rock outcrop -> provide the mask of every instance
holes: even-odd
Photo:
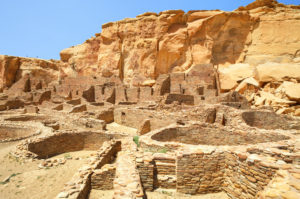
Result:
[[[114,75],[120,76],[128,85],[142,85],[145,80],[155,79],[161,74],[176,72],[186,72],[192,65],[212,63],[217,66],[222,67],[239,63],[246,63],[251,66],[268,62],[283,63],[289,63],[296,62],[299,55],[299,45],[300,37],[298,33],[300,27],[299,16],[299,7],[280,4],[275,1],[259,0],[247,6],[232,12],[226,12],[218,10],[212,11],[190,11],[186,14],[181,10],[165,11],[158,14],[154,13],[146,13],[133,19],[126,19],[116,22],[104,24],[102,28],[102,32],[80,45],[61,51],[61,60],[71,65],[77,73],[86,75],[95,74],[107,77]]]
[[[11,87],[14,83],[26,76],[28,74],[35,79],[39,79],[43,80],[43,82],[47,84],[51,82],[59,79],[60,74],[60,70],[63,70],[66,65],[60,61],[56,60],[45,60],[33,58],[28,58],[18,57],[12,56],[0,55],[0,90]]]
[[[216,89],[220,92],[236,91],[244,95],[255,106],[271,105],[280,113],[288,113],[297,111],[299,106],[300,58],[300,6],[280,4],[275,0],[256,0],[255,2],[231,12],[216,10],[209,11],[195,10],[186,13],[181,10],[169,10],[158,13],[149,12],[139,15],[135,18],[127,18],[123,20],[102,25],[102,32],[87,40],[82,44],[60,51],[61,61],[44,60],[6,56],[0,56],[0,89],[9,88],[26,74],[30,73],[31,79],[40,78],[48,84],[52,81],[60,82],[66,77],[88,76],[103,82],[115,82],[115,86],[121,84],[126,87],[157,87],[162,74],[182,73],[188,77],[198,73],[198,77],[211,76],[216,76],[216,85],[207,89]],[[186,85],[179,83],[177,90],[181,92],[177,94],[190,94],[188,86],[192,85],[194,90],[202,93],[203,87],[189,83]],[[208,66],[212,66],[211,72],[200,74]],[[112,93],[112,100],[115,94],[114,89]],[[215,91],[211,91],[213,99]],[[129,98],[125,92],[124,98]],[[194,78],[193,82],[200,79]],[[98,87],[94,87],[97,93]],[[175,90],[171,87],[171,93]]]

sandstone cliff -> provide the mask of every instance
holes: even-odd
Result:
[[[68,66],[60,61],[56,60],[45,60],[33,58],[29,58],[19,57],[12,56],[0,55],[0,91],[11,86],[25,75],[30,74],[34,78],[43,79],[44,82],[48,84],[50,82],[58,80],[61,74],[60,70]]]
[[[102,26],[102,32],[89,39],[85,43],[60,51],[61,61],[50,61],[4,56],[0,56],[0,88],[9,87],[26,73],[30,73],[34,76],[44,77],[48,82],[66,77],[87,76],[94,77],[98,79],[120,78],[124,85],[134,87],[154,85],[160,75],[171,73],[183,73],[188,75],[197,68],[202,72],[200,65],[211,64],[217,73],[218,87],[219,92],[226,92],[235,90],[246,96],[249,101],[255,106],[271,105],[280,113],[299,112],[300,54],[300,6],[288,5],[281,4],[274,0],[256,0],[255,2],[231,12],[216,10],[209,11],[197,10],[190,11],[186,13],[181,10],[170,10],[157,13],[148,12],[133,18],[128,18],[120,21],[107,23]]]
[[[209,63],[221,67],[239,63],[248,63],[252,66],[269,62],[284,63],[299,62],[300,38],[299,32],[300,28],[300,12],[299,7],[280,4],[273,0],[263,1],[259,0],[245,7],[240,8],[232,12],[216,11],[190,11],[186,13],[180,10],[172,11],[165,11],[158,14],[154,13],[146,13],[133,19],[125,19],[117,22],[104,24],[101,33],[80,45],[61,51],[61,60],[68,63],[79,73],[85,75],[96,74],[108,77],[114,75],[118,75],[128,84],[137,86],[147,79],[156,79],[160,74],[186,71],[193,65]]]

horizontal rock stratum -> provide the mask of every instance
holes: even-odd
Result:
[[[198,65],[209,64],[213,66],[217,75],[218,91],[223,92],[234,90],[246,95],[248,100],[257,106],[270,105],[276,104],[276,109],[286,113],[293,112],[298,108],[299,98],[297,94],[300,80],[300,6],[280,4],[275,0],[256,0],[255,2],[231,12],[216,10],[207,11],[201,10],[194,10],[187,12],[180,10],[169,10],[158,13],[149,12],[139,15],[135,18],[127,18],[123,20],[102,25],[102,32],[87,40],[82,44],[65,49],[60,52],[61,60],[43,60],[28,58],[22,58],[10,56],[0,56],[0,88],[6,90],[25,75],[29,73],[35,77],[45,77],[48,83],[53,81],[57,82],[66,77],[88,76],[98,78],[119,78],[123,84],[130,87],[153,86],[160,75],[164,74],[179,73],[189,74]],[[293,100],[293,110],[284,110],[274,102],[279,100]],[[253,78],[257,82],[255,92],[245,92],[249,86],[249,82],[238,85],[247,78]],[[288,90],[280,86],[284,81],[287,86],[290,81],[294,85]],[[261,92],[269,92],[268,98]]]

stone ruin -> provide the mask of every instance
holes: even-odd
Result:
[[[57,84],[36,86],[29,75],[18,81],[12,87],[2,94],[1,129],[1,143],[24,139],[17,145],[14,155],[20,158],[41,160],[40,169],[62,165],[65,160],[59,159],[55,162],[47,161],[51,157],[73,151],[87,150],[96,152],[90,159],[88,164],[82,166],[70,181],[62,187],[56,198],[89,198],[90,193],[96,190],[113,192],[113,198],[145,198],[155,190],[164,189],[191,196],[222,192],[230,198],[271,198],[269,193],[277,183],[276,178],[282,178],[290,187],[290,193],[297,195],[300,191],[290,182],[299,181],[299,140],[300,120],[291,116],[277,115],[271,110],[259,110],[251,109],[246,99],[235,91],[224,95],[220,94],[216,85],[216,77],[211,66],[207,64],[202,72],[188,74],[180,73],[161,75],[153,86],[148,86],[129,88],[118,79],[100,79],[89,77],[64,78]],[[135,133],[129,133],[124,130],[117,132],[109,130],[108,126],[113,123],[136,129]],[[19,98],[10,98],[9,93],[17,93]],[[285,197],[285,192],[278,191],[278,197]],[[138,138],[135,144],[133,138]]]
[[[224,93],[224,85],[220,84],[224,74],[220,74],[213,63],[191,65],[188,71],[158,74],[155,81],[147,81],[137,85],[127,84],[122,76],[113,74],[101,76],[88,74],[61,75],[54,81],[47,79],[45,73],[29,73],[18,77],[0,93],[0,143],[18,142],[12,156],[28,161],[39,161],[39,169],[62,166],[68,159],[50,159],[58,155],[76,151],[94,151],[88,160],[56,194],[55,198],[84,199],[92,198],[93,192],[110,191],[112,195],[101,198],[129,199],[138,198],[151,198],[153,193],[158,192],[170,194],[172,198],[205,196],[214,193],[224,193],[221,198],[248,199],[256,198],[265,199],[285,199],[300,198],[300,119],[292,115],[284,115],[275,112],[271,106],[255,107],[249,98],[249,93],[258,88],[249,83],[237,89],[231,89]],[[292,104],[293,108],[300,106],[296,98]],[[56,67],[47,62],[45,66],[52,69]],[[62,56],[63,61],[71,58]],[[112,128],[117,124],[119,129]],[[20,63],[27,62],[21,59]]]

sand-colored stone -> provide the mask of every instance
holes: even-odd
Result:
[[[296,43],[300,40],[297,28],[300,24],[298,17],[299,12],[295,7],[282,6],[275,2],[257,1],[251,6],[231,12],[225,12],[217,10],[211,11],[191,11],[186,14],[182,11],[167,11],[159,13],[147,13],[140,15],[136,18],[125,19],[117,22],[111,22],[103,25],[100,33],[80,45],[61,51],[61,60],[69,64],[77,74],[98,74],[107,77],[115,75],[119,76],[128,84],[132,84],[133,79],[139,78],[140,84],[147,79],[155,79],[161,74],[172,72],[184,72],[193,65],[197,64],[212,63],[216,65],[225,66],[231,64],[248,63],[250,67],[270,61],[276,63],[291,63],[290,56],[294,56],[299,47]],[[295,27],[291,31],[285,31],[291,26]],[[255,10],[267,5],[267,9]],[[252,12],[240,12],[244,9]],[[283,10],[287,15],[282,15]],[[247,77],[252,76],[248,73]]]
[[[194,10],[186,13],[182,10],[169,10],[158,13],[149,12],[119,21],[103,24],[102,31],[83,43],[61,51],[61,61],[5,56],[0,56],[0,96],[0,158],[2,162],[0,169],[0,197],[16,199],[21,198],[74,198],[78,199],[97,198],[230,198],[234,199],[275,198],[299,198],[299,141],[300,119],[292,116],[299,116],[299,61],[300,55],[299,42],[300,6],[284,5],[274,0],[257,0],[251,4],[231,12],[216,10],[208,11]],[[82,150],[94,151],[79,157],[73,155]],[[44,184],[38,175],[45,174]],[[94,190],[99,188],[103,193]],[[112,193],[106,192],[113,189]]]
[[[264,82],[281,81],[293,79],[300,79],[300,64],[289,64],[269,63],[265,63],[267,64],[262,64],[257,66],[256,68],[257,72],[257,76],[256,77],[259,82]]]
[[[284,89],[284,92],[290,100],[299,101],[300,99],[300,83],[296,83],[284,81],[282,85],[281,84],[283,91]]]

